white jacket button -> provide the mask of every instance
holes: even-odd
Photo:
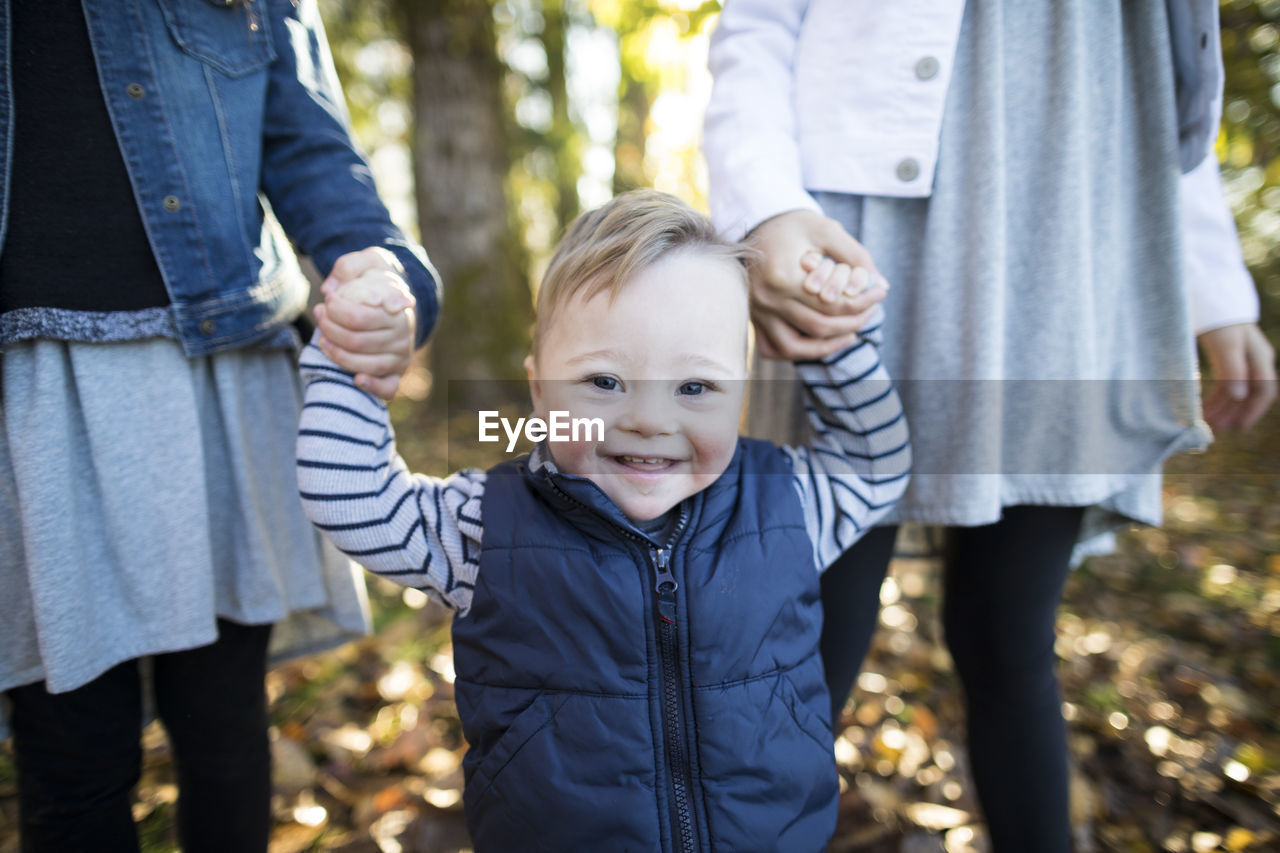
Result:
[[[914,180],[919,176],[920,172],[919,163],[913,158],[903,158],[898,164],[895,171],[898,179],[904,182],[909,182]]]
[[[920,59],[915,66],[915,74],[919,80],[926,81],[935,78],[940,70],[940,63],[934,56],[927,56]]]

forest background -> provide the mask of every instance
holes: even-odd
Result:
[[[448,289],[441,325],[391,406],[401,450],[413,469],[435,474],[491,461],[472,439],[477,404],[524,407],[520,378],[529,338],[534,287],[559,234],[577,213],[632,187],[656,186],[705,209],[706,172],[698,150],[702,112],[710,87],[704,55],[719,3],[689,0],[319,0],[356,132],[395,218],[425,244]],[[1072,575],[1058,626],[1058,647],[1073,754],[1073,818],[1079,851],[1280,850],[1280,554],[1280,415],[1274,412],[1248,436],[1223,436],[1208,453],[1178,457],[1168,467],[1165,528],[1125,533],[1115,554],[1092,559]],[[462,740],[453,703],[448,614],[421,594],[370,581],[377,633],[366,641],[279,668],[270,676],[277,789],[272,853],[312,850],[358,853],[439,853],[468,849],[460,804]],[[937,564],[927,530],[904,536],[882,597],[881,631],[840,727],[841,821],[833,851],[981,851],[987,845],[966,772],[960,697],[936,624]],[[1221,5],[1227,88],[1218,154],[1248,263],[1259,286],[1264,330],[1280,350],[1280,0],[1224,0]],[[146,731],[147,767],[135,807],[147,851],[174,851],[172,769],[162,729]],[[8,745],[0,749],[0,853],[17,850],[13,769]]]

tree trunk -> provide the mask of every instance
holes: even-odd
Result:
[[[548,73],[546,88],[552,102],[552,123],[548,140],[555,155],[556,171],[555,176],[557,233],[561,233],[579,213],[577,185],[581,172],[581,154],[577,130],[570,118],[567,85],[566,52],[569,21],[565,0],[544,0],[542,16],[544,23],[541,39],[547,59]]]
[[[646,83],[637,77],[628,74],[624,62],[618,109],[618,117],[615,147],[615,166],[613,189],[615,195],[640,187],[649,186],[644,166],[647,132],[646,127],[652,102]]]
[[[497,58],[491,0],[395,0],[413,59],[413,160],[421,239],[443,279],[445,297],[442,315],[433,339],[431,361],[437,392],[448,388],[451,408],[466,402],[468,381],[522,377],[521,362],[527,352],[532,308],[525,258],[506,193],[509,157],[505,111],[502,96],[503,66]]]

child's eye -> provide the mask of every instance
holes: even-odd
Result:
[[[696,396],[701,395],[709,391],[715,390],[714,386],[710,383],[701,381],[689,381],[682,384],[679,388],[678,393],[685,396]]]
[[[615,377],[604,375],[590,377],[589,381],[598,389],[608,391],[616,390],[618,387],[618,381]]]

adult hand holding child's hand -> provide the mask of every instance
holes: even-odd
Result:
[[[819,359],[852,345],[873,309],[885,296],[889,285],[877,270],[867,250],[835,221],[813,211],[800,209],[778,214],[756,226],[745,241],[763,254],[763,259],[752,267],[750,278],[750,307],[760,353],[767,358],[794,360]]]
[[[401,377],[411,364],[416,326],[415,300],[405,280],[403,268],[393,254],[385,249],[373,247],[339,257],[321,289],[326,301],[314,309],[321,336],[317,342],[334,363],[354,374],[357,386],[384,399],[391,399],[396,393]]]

